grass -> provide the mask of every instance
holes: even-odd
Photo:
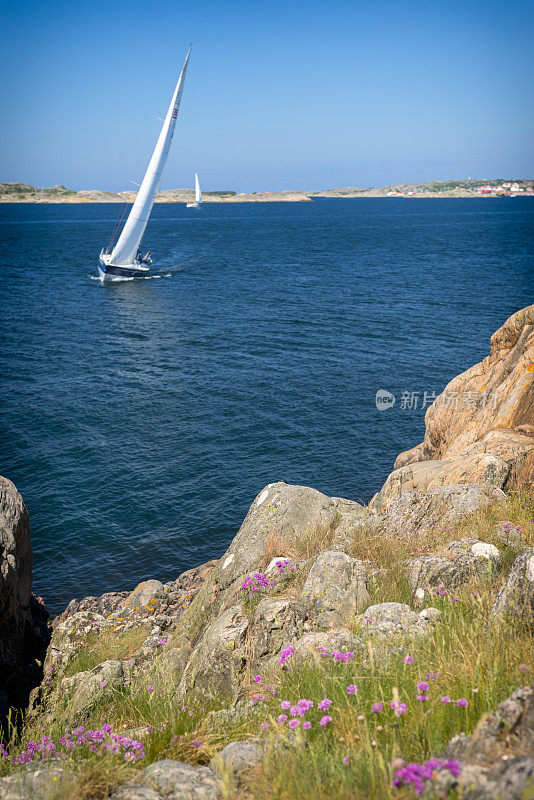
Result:
[[[378,659],[366,666],[358,663],[335,666],[329,662],[325,668],[299,666],[288,672],[280,684],[281,697],[294,703],[300,698],[312,699],[316,703],[325,696],[334,701],[329,713],[333,720],[325,730],[316,725],[321,712],[312,712],[313,728],[305,735],[297,734],[297,746],[287,753],[275,751],[264,769],[264,781],[254,796],[259,800],[321,798],[397,798],[403,795],[391,788],[391,763],[394,758],[420,762],[440,753],[449,739],[460,731],[470,734],[482,714],[493,708],[526,679],[518,667],[532,664],[533,648],[532,636],[525,631],[511,631],[498,626],[487,626],[493,595],[488,592],[478,602],[464,589],[457,604],[442,603],[443,615],[433,635],[412,645],[409,651],[414,660],[411,665],[404,664],[402,656],[384,661]],[[429,672],[439,675],[429,682],[428,702],[418,702],[416,684]],[[388,705],[396,697],[406,703],[409,710],[397,720]],[[439,698],[445,695],[469,700],[467,708],[443,704]],[[269,718],[273,733],[281,728],[275,721],[280,708],[272,703]],[[373,702],[382,702],[385,710],[377,715],[370,711]],[[347,695],[346,686],[351,683],[359,686],[356,696]],[[348,756],[350,763],[346,765],[342,759]]]
[[[228,742],[261,735],[267,751],[263,763],[252,772],[238,792],[225,780],[225,798],[264,800],[399,800],[415,797],[411,788],[393,789],[393,759],[421,762],[442,752],[449,739],[461,732],[470,734],[483,713],[494,708],[518,686],[532,681],[533,635],[525,628],[492,624],[491,606],[517,552],[515,543],[504,544],[495,534],[497,523],[506,519],[522,530],[527,544],[534,544],[533,501],[517,496],[490,506],[448,526],[399,539],[381,537],[376,530],[359,531],[350,554],[385,570],[372,587],[372,602],[395,601],[412,602],[412,590],[405,577],[402,563],[408,558],[437,550],[448,541],[468,536],[496,544],[503,554],[500,572],[485,583],[473,583],[456,590],[457,603],[448,596],[428,599],[443,612],[431,635],[414,641],[390,641],[388,659],[370,642],[369,657],[341,665],[330,658],[295,664],[283,672],[278,665],[261,673],[262,681],[243,687],[249,697],[258,692],[270,698],[255,705],[251,716],[211,714],[226,708],[222,700],[211,706],[181,704],[176,695],[176,684],[155,659],[128,687],[103,695],[83,723],[86,729],[99,729],[106,721],[116,733],[132,735],[144,744],[144,758],[131,764],[120,755],[94,752],[83,747],[72,752],[65,763],[75,771],[71,782],[60,786],[54,800],[100,800],[148,764],[166,757],[203,765]],[[121,632],[106,631],[90,635],[69,666],[69,674],[93,667],[105,659],[130,657],[146,637],[147,629],[137,628]],[[309,731],[277,723],[282,699],[294,703],[301,698],[313,700],[314,708],[305,715],[313,724]],[[37,720],[18,737],[15,731],[8,748],[11,759],[44,734]],[[67,698],[60,698],[55,721],[45,729],[57,746],[66,731],[59,719]],[[427,701],[418,701],[416,684],[431,672]],[[396,698],[406,704],[407,712],[397,719],[389,705]],[[0,759],[0,776],[13,770],[9,758]],[[326,696],[333,702],[329,711],[319,711],[318,704]],[[325,728],[318,723],[325,713],[333,718]],[[303,578],[301,574],[289,583],[289,594]],[[385,709],[373,714],[370,706],[379,701]],[[356,695],[346,693],[349,683],[359,686]],[[454,704],[460,697],[469,701],[465,709]],[[444,706],[440,698],[447,695],[454,701]],[[406,664],[403,658],[408,652],[414,663]],[[502,742],[511,753],[514,746]],[[269,723],[265,732],[260,723]]]
[[[80,672],[88,671],[107,660],[117,660],[126,659],[132,656],[146,639],[149,634],[149,629],[140,627],[132,627],[119,632],[109,629],[98,631],[90,632],[80,646],[64,672],[63,677],[68,677]]]

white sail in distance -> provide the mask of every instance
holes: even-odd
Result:
[[[199,181],[197,172],[196,174],[195,172],[195,202],[199,204],[201,203],[201,193]]]
[[[125,265],[133,263],[146,228],[170,148],[178,114],[191,49],[190,47],[176,85],[169,107],[150,161],[135,201],[119,238],[112,252],[110,261],[114,265]]]

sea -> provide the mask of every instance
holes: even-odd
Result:
[[[29,510],[34,558],[34,590],[56,614],[70,599],[130,588],[145,579],[173,580],[184,570],[224,554],[259,490],[275,480],[311,486],[329,495],[368,502],[390,472],[397,454],[423,440],[425,409],[452,378],[489,354],[489,337],[512,313],[534,301],[534,198],[444,199],[363,198],[359,199],[318,199],[305,203],[206,204],[196,211],[179,204],[155,205],[143,243],[156,259],[151,277],[102,285],[96,278],[98,252],[109,240],[122,210],[115,204],[0,204],[2,262],[0,286],[0,473],[15,482]]]

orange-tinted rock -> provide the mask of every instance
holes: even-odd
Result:
[[[384,511],[405,489],[422,490],[445,484],[462,483],[479,483],[509,490],[532,488],[534,473],[534,305],[514,313],[491,338],[489,356],[452,380],[426,412],[424,441],[415,447],[400,454],[395,461],[395,468],[380,491],[371,502],[371,507]]]

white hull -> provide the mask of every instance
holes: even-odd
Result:
[[[190,203],[187,203],[186,206],[188,208],[199,208],[201,207],[201,203],[199,202],[194,202]]]

